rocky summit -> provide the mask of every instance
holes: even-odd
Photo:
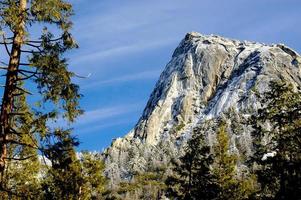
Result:
[[[171,159],[179,157],[183,151],[184,146],[194,127],[203,126],[208,132],[208,143],[212,141],[214,137],[210,134],[210,130],[213,126],[209,121],[229,112],[229,110],[241,113],[244,118],[262,106],[258,99],[258,95],[262,94],[269,89],[269,81],[274,80],[281,80],[290,83],[297,88],[301,85],[301,57],[293,50],[282,44],[265,45],[261,43],[229,39],[214,35],[208,36],[193,32],[186,35],[174,52],[170,61],[162,73],[136,126],[125,137],[114,140],[111,146],[103,152],[106,164],[106,173],[112,182],[130,178],[133,173],[150,170],[154,166],[162,165],[167,166]],[[252,154],[252,149],[250,132],[247,127],[242,126],[240,133],[231,133],[231,149],[236,153]]]

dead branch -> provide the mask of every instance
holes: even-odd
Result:
[[[16,85],[16,89],[20,90],[25,93],[30,95],[34,95],[32,93],[24,89],[17,86]]]

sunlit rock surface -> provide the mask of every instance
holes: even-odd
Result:
[[[268,89],[268,83],[272,80],[282,80],[290,83],[297,87],[301,85],[300,71],[301,63],[301,57],[293,50],[281,44],[269,45],[253,42],[233,40],[213,35],[208,36],[193,32],[186,35],[174,52],[171,60],[164,69],[152,93],[141,117],[137,124],[130,133],[123,138],[117,138],[104,153],[105,160],[107,168],[106,173],[113,182],[122,179],[130,178],[133,173],[146,170],[153,166],[168,163],[172,157],[178,157],[183,151],[183,145],[190,136],[193,127],[203,125],[208,131],[208,142],[212,143],[214,133],[210,134],[210,128],[213,124],[203,122],[216,118],[231,109],[243,115],[247,116],[262,106],[256,97],[255,92],[261,94]],[[240,133],[231,135],[231,147],[234,152],[244,151],[245,155],[251,153],[251,139],[250,132],[247,127],[242,126]]]

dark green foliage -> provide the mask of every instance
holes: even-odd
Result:
[[[87,152],[84,152],[79,155],[80,156],[79,160],[74,153],[70,154],[65,153],[60,155],[62,156],[58,160],[58,156],[54,156],[56,161],[52,160],[52,167],[46,167],[46,171],[44,179],[42,183],[43,191],[42,195],[42,199],[65,199],[67,200],[71,199],[94,200],[102,199],[102,195],[105,191],[106,179],[103,174],[104,166],[102,160],[95,155]],[[67,151],[61,151],[64,152],[69,152]]]
[[[217,194],[216,199],[238,200],[249,199],[253,194],[257,188],[256,180],[254,176],[249,174],[246,172],[242,172],[238,175],[237,167],[237,163],[240,158],[236,155],[232,154],[230,151],[229,141],[229,137],[227,131],[227,125],[222,121],[218,129],[216,139],[217,139],[216,143],[213,147],[214,151],[214,162],[212,171],[215,176],[217,186],[219,191]]]
[[[51,163],[51,166],[46,172],[47,175],[45,179],[46,180],[42,185],[43,190],[45,199],[75,199],[79,197],[80,193],[80,188],[83,183],[83,180],[81,174],[81,167],[75,153],[72,149],[77,143],[74,139],[69,137],[68,131],[56,130],[57,138],[53,138],[57,140],[52,146],[48,145],[48,149],[44,152],[46,158],[48,158]]]
[[[22,161],[18,160],[12,160],[8,163],[6,167],[7,171],[3,177],[2,181],[3,180],[5,184],[3,189],[0,193],[0,199],[9,199],[9,197],[13,199],[24,199],[24,197],[31,199],[39,197],[41,191],[40,178],[39,174],[41,170],[40,169],[40,161],[37,156],[33,156],[35,157],[28,158]],[[30,153],[26,150],[23,150],[25,154]],[[20,156],[20,159],[25,158],[22,156]]]
[[[76,156],[74,147],[80,143],[71,134],[71,130],[69,126],[82,112],[79,106],[79,87],[72,82],[72,78],[76,75],[68,70],[67,60],[64,54],[77,46],[70,32],[72,25],[70,18],[73,13],[71,4],[63,0],[0,0],[0,28],[3,48],[7,55],[8,59],[0,62],[8,64],[0,68],[4,71],[4,92],[2,98],[0,118],[0,173],[2,177],[0,187],[0,194],[5,200],[9,195],[15,198],[21,196],[30,198],[34,196],[38,198],[36,193],[41,194],[47,199],[70,199],[79,198],[81,187],[84,182],[81,172],[81,165]],[[52,163],[45,171],[45,179],[42,186],[37,186],[36,177],[41,176],[41,170],[37,160],[38,155],[45,156]],[[41,34],[38,38],[33,38],[32,30],[36,30],[42,26]],[[54,125],[59,121],[66,121],[68,125],[55,128]],[[23,174],[16,173],[16,168],[23,169]],[[54,30],[55,34],[49,30]],[[31,97],[34,92],[35,96]]]
[[[83,179],[83,183],[80,189],[80,199],[85,200],[94,200],[103,199],[102,197],[105,191],[106,191],[106,187],[107,180],[104,176],[103,173],[105,166],[102,160],[98,155],[99,154],[92,154],[87,152],[83,152],[80,158],[81,166],[81,174]]]
[[[169,177],[166,181],[166,185],[169,186],[167,191],[167,195],[175,198],[184,199],[198,199],[202,196],[202,199],[213,199],[217,192],[217,188],[214,175],[211,173],[210,166],[214,162],[213,156],[210,152],[210,147],[206,145],[204,131],[200,129],[195,129],[193,133],[192,138],[188,141],[185,153],[185,155],[180,158],[179,162],[175,162],[174,175]]]
[[[239,188],[239,183],[237,179],[235,178],[236,172],[236,168],[237,156],[233,155],[229,153],[229,139],[228,135],[226,131],[226,127],[225,123],[222,122],[217,132],[217,134],[216,139],[217,139],[216,143],[213,148],[214,152],[215,160],[213,168],[213,173],[216,177],[216,180],[219,190],[218,196],[217,194],[218,199],[227,199],[231,200],[237,199],[237,196]]]
[[[261,185],[260,198],[263,199],[301,199],[301,130],[301,95],[300,91],[294,91],[293,85],[289,85],[279,82],[271,82],[269,91],[265,93],[261,103],[268,103],[265,107],[259,110],[257,115],[252,117],[254,143],[255,153],[251,161],[256,163],[258,165],[255,169],[257,173],[258,179]]]
[[[164,194],[163,191],[164,191],[166,187],[164,183],[164,174],[161,172],[147,172],[135,175],[134,176],[129,182],[121,182],[118,187],[117,191],[115,191],[116,195],[115,194],[115,199],[124,199],[135,200],[142,199],[149,200],[160,199],[160,197]]]
[[[257,188],[256,178],[247,171],[242,171],[238,174],[237,167],[237,163],[240,158],[230,152],[229,139],[227,131],[228,126],[222,121],[218,126],[216,133],[216,141],[211,150],[210,146],[207,145],[205,131],[200,127],[195,129],[190,140],[188,141],[185,153],[175,165],[174,170],[174,174],[167,179],[166,184],[168,186],[167,193],[168,197],[176,199],[209,199],[222,200],[226,199],[241,200],[251,198]]]

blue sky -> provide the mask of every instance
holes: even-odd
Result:
[[[76,121],[74,133],[79,137],[81,144],[80,149],[94,150],[99,151],[108,146],[114,138],[123,136],[134,127],[138,120],[161,72],[170,59],[173,51],[187,32],[195,31],[205,34],[216,34],[235,39],[257,41],[267,43],[284,43],[301,53],[301,45],[300,41],[301,31],[300,21],[301,17],[301,0],[295,0],[154,0],[150,1],[139,0],[71,0],[76,14],[73,18],[74,24],[73,33],[81,47],[68,55],[71,69],[79,75],[90,75],[89,78],[75,80],[81,87],[81,91],[84,96],[81,102],[86,113]]]

